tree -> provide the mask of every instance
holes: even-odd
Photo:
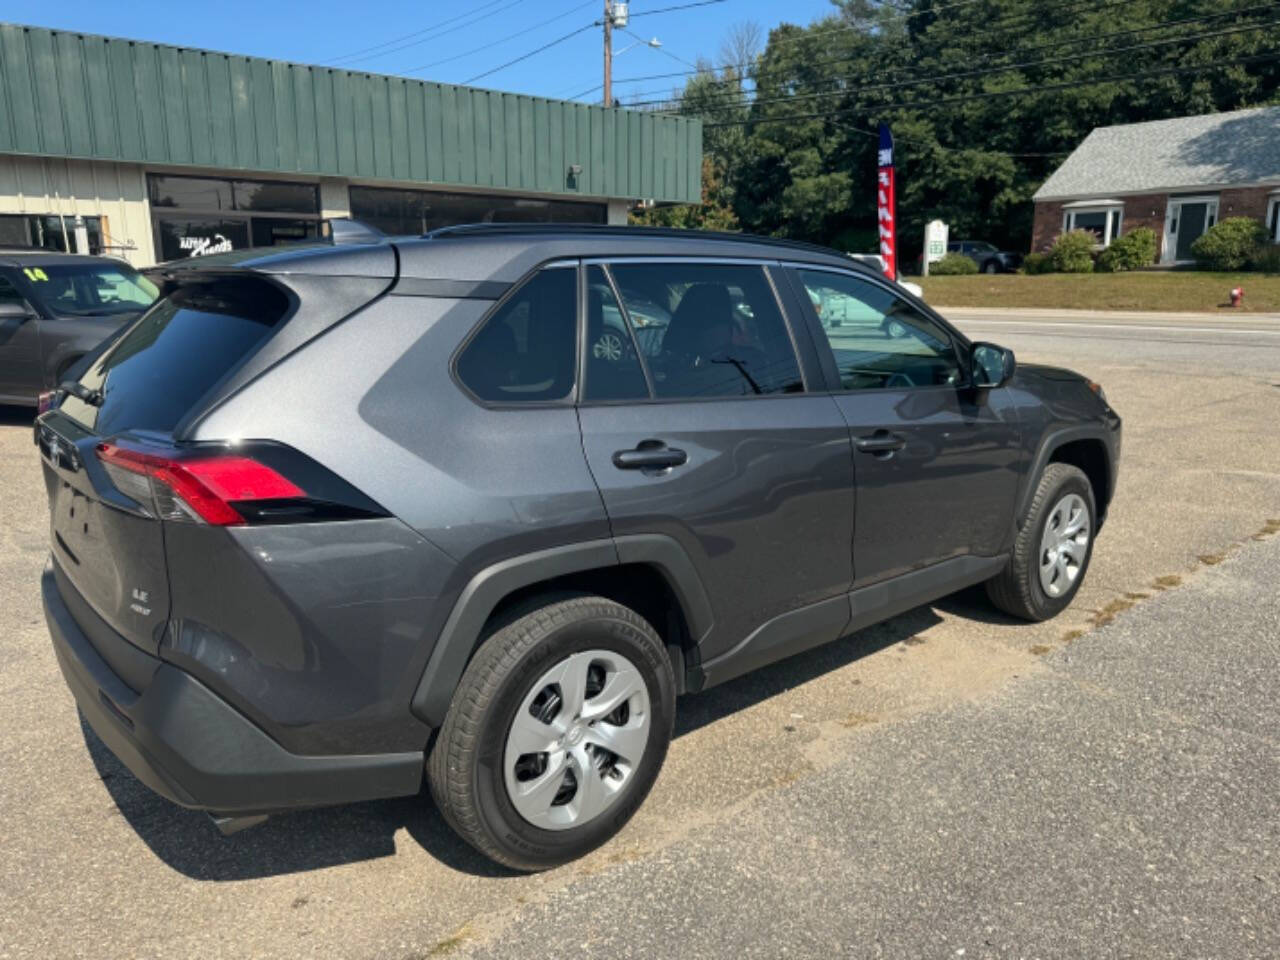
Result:
[[[875,127],[889,122],[897,140],[899,248],[918,247],[926,221],[938,216],[952,224],[952,233],[1025,250],[1030,238],[1033,192],[1094,127],[1210,112],[1280,101],[1280,60],[1225,66],[1223,62],[1275,51],[1266,11],[1226,11],[1187,0],[1125,0],[1124,4],[1051,4],[1036,0],[993,0],[960,4],[950,0],[835,0],[833,14],[806,27],[784,24],[771,31],[762,53],[748,59],[749,44],[736,27],[726,39],[723,68],[706,65],[674,97],[673,110],[705,120],[704,148],[717,180],[714,203],[725,204],[746,230],[836,244],[848,250],[875,250]],[[1147,70],[1208,68],[1142,79],[1124,79]],[[1069,90],[1053,86],[1088,82]]]

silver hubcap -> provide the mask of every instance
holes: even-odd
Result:
[[[637,771],[648,740],[651,702],[642,676],[628,659],[613,651],[593,650],[574,654],[549,669],[535,682],[519,707],[507,737],[504,753],[504,777],[509,796],[518,813],[531,824],[549,830],[569,829],[591,821],[610,807]]]
[[[593,347],[593,356],[598,359],[617,361],[621,359],[623,352],[622,340],[616,335],[609,332],[601,335]]]
[[[1047,519],[1040,547],[1040,579],[1042,587],[1049,597],[1056,598],[1068,592],[1079,577],[1086,557],[1091,533],[1089,511],[1084,499],[1076,494],[1068,494],[1054,506]]]

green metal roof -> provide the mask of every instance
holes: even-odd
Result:
[[[662,202],[700,201],[702,132],[701,121],[416,80],[19,25],[0,24],[0,152],[254,171],[411,181],[582,196],[649,198]],[[575,163],[583,168],[576,180],[567,173]]]

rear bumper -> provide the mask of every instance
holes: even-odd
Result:
[[[154,669],[144,690],[134,690],[112,668],[71,615],[61,595],[51,559],[41,581],[45,613],[59,665],[83,716],[106,746],[148,787],[181,806],[223,813],[263,813],[415,794],[421,787],[424,757],[421,752],[351,756],[308,756],[292,754],[198,680],[169,663],[151,657],[108,630],[93,629],[98,644],[116,642],[124,647],[107,653],[117,663],[123,654],[133,664],[144,657]]]

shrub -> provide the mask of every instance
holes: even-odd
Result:
[[[1052,263],[1050,259],[1046,254],[1040,253],[1030,253],[1024,259],[1022,265],[1022,271],[1026,274],[1031,275],[1044,274],[1052,272]]]
[[[1156,254],[1156,234],[1151,228],[1140,227],[1115,239],[1110,246],[1099,254],[1096,265],[1096,269],[1103,272],[1112,272],[1134,270],[1154,264]]]
[[[939,260],[929,265],[929,274],[938,276],[955,275],[965,275],[978,273],[978,266],[970,257],[958,253],[948,253]]]
[[[1280,244],[1263,243],[1256,251],[1249,267],[1253,270],[1269,274],[1280,274]]]
[[[1222,220],[1207,231],[1192,244],[1191,250],[1199,268],[1220,271],[1237,271],[1250,264],[1267,238],[1265,227],[1259,221],[1246,217],[1235,217]]]
[[[1097,241],[1097,236],[1088,230],[1078,229],[1063,233],[1056,238],[1048,254],[1054,271],[1065,273],[1086,273],[1094,270],[1093,249]]]

